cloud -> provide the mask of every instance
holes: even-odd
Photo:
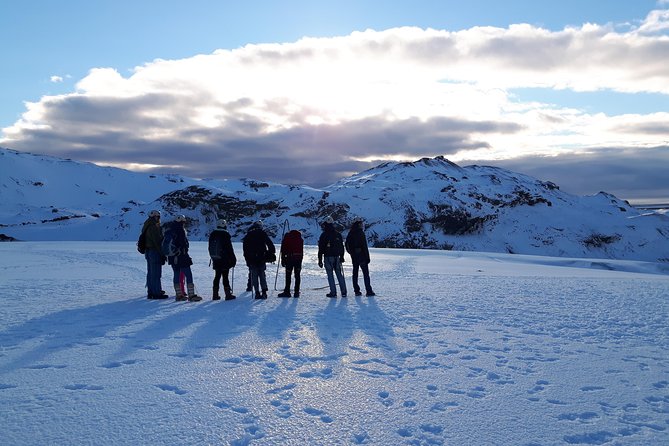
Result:
[[[475,164],[489,164],[524,173],[542,180],[551,181],[560,186],[561,190],[579,195],[591,195],[603,191],[613,194],[621,198],[639,202],[669,202],[669,178],[665,168],[669,165],[669,145],[663,146],[642,149],[627,147],[600,148],[588,152],[568,154],[553,157],[525,156],[507,160],[478,160]]]
[[[11,148],[115,165],[152,165],[194,177],[249,177],[292,183],[323,185],[382,160],[444,155],[454,160],[545,160],[546,155],[568,160],[584,149],[594,154],[599,148],[626,147],[630,153],[651,154],[645,149],[663,146],[669,138],[666,114],[610,116],[550,104],[518,102],[508,91],[513,88],[536,87],[582,91],[601,90],[669,94],[669,39],[663,34],[667,29],[667,11],[652,11],[641,25],[619,32],[614,27],[590,24],[553,31],[522,24],[507,28],[477,27],[456,32],[408,27],[377,31],[369,30],[331,38],[305,38],[293,43],[253,45],[177,60],[155,60],[137,68],[126,78],[113,68],[93,68],[70,94],[44,97],[31,104],[18,122],[4,130],[0,143]]]
[[[50,77],[50,81],[53,83],[59,83],[63,82],[64,78],[60,76],[54,75]]]

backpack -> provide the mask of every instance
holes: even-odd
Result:
[[[142,231],[138,239],[137,244],[137,251],[141,254],[145,254],[146,252],[146,236],[145,231]]]
[[[282,254],[285,257],[291,259],[301,259],[303,256],[303,240],[300,232],[296,230],[290,230],[284,237],[281,248]]]
[[[170,257],[176,256],[180,253],[176,246],[175,241],[176,235],[176,231],[172,223],[168,223],[163,226],[163,239],[161,245],[161,250],[164,255]]]
[[[210,256],[212,260],[221,260],[223,257],[223,238],[220,232],[213,231],[209,238],[208,247],[208,251]]]

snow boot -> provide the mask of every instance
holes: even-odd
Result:
[[[212,300],[220,300],[221,298],[219,294],[219,285],[214,283],[212,295]]]
[[[225,294],[225,300],[233,300],[237,297],[236,296],[232,294],[231,289],[227,287],[224,288]]]
[[[189,283],[187,284],[188,296],[188,301],[191,302],[198,302],[202,300],[202,298],[196,294],[195,293],[195,288],[193,283]]]
[[[282,293],[278,294],[278,297],[282,297],[283,298],[287,297],[291,297],[291,294],[289,289],[285,289]]]
[[[187,297],[182,292],[180,284],[176,283],[174,286],[176,296],[175,300],[178,301],[183,301],[187,300]]]
[[[326,297],[332,298],[336,298],[337,297],[337,293],[336,292],[334,293],[331,292],[331,293],[326,294]]]
[[[293,297],[298,298],[300,297],[300,292],[299,290],[295,290],[294,294],[293,292]]]
[[[366,296],[368,297],[372,297],[376,295],[373,291],[374,290],[370,290],[366,292]]]

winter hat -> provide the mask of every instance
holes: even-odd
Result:
[[[333,218],[331,217],[333,216],[328,216],[327,218],[326,216],[325,223],[328,224],[333,224],[334,222]]]
[[[362,223],[364,221],[362,217],[358,216],[355,216],[352,221],[354,223]]]
[[[180,222],[186,222],[186,217],[183,215],[178,215],[175,220],[175,221]]]
[[[227,227],[227,221],[224,219],[218,219],[217,222],[217,228],[224,229],[228,228]]]
[[[156,210],[151,210],[149,213],[149,217],[160,217],[161,215],[160,211]]]

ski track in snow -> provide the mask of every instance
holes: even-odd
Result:
[[[425,253],[373,250],[371,270],[377,297],[325,298],[326,290],[312,290],[326,284],[325,273],[308,260],[304,265],[302,298],[254,300],[244,291],[246,267],[236,268],[237,301],[210,302],[211,269],[206,265],[206,244],[193,243],[194,278],[204,302],[149,301],[143,297],[144,262],[131,243],[37,244],[0,245],[0,267],[12,267],[11,275],[3,274],[0,343],[0,428],[5,444],[50,444],[75,442],[107,444],[157,443],[168,444],[505,444],[534,445],[669,444],[669,276],[625,273],[542,266],[542,274],[511,274],[493,264],[511,265],[501,255],[492,261],[473,256],[441,256],[431,252],[428,260],[439,264],[425,269]],[[171,269],[165,268],[161,283],[171,293]],[[273,287],[276,267],[268,264],[268,284]],[[344,265],[350,295],[350,264]],[[460,264],[474,258],[467,272]]]

